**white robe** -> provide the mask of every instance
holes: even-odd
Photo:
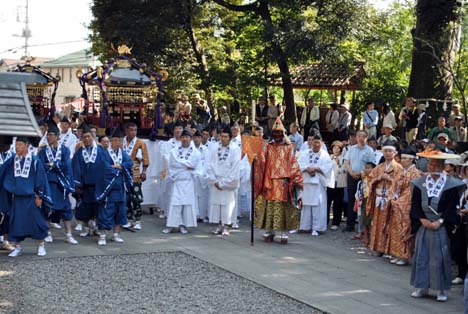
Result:
[[[237,206],[239,214],[246,212],[251,213],[252,204],[251,203],[252,198],[251,197],[251,167],[247,154],[241,159],[240,174],[240,186],[238,190],[238,196],[237,200],[238,200]]]
[[[202,219],[208,217],[209,199],[209,187],[206,175],[206,171],[207,163],[210,157],[210,150],[209,145],[204,145],[202,144],[197,148],[201,154],[201,161],[199,165],[194,174],[195,176],[195,189],[198,205],[198,217]]]
[[[210,207],[209,218],[211,223],[217,223],[223,219],[223,223],[228,224],[232,224],[232,215],[236,202],[236,191],[239,187],[240,171],[241,151],[236,143],[229,143],[229,153],[226,158],[226,160],[221,160],[227,149],[220,144],[215,145],[210,152],[209,162],[207,165],[207,179],[211,188],[210,193]],[[217,182],[221,190],[214,186]],[[217,156],[221,153],[221,157]]]
[[[152,168],[153,178],[155,185],[151,192],[155,194],[155,198],[154,202],[156,207],[163,208],[162,203],[164,202],[165,196],[164,192],[165,182],[160,178],[164,170],[164,160],[162,152],[163,146],[167,143],[164,141],[156,141],[154,148],[153,154],[154,158],[150,164],[150,168]],[[146,197],[143,198],[146,199]]]
[[[76,146],[78,142],[78,138],[72,133],[72,129],[70,127],[67,132],[68,133],[61,133],[60,136],[59,143],[65,145],[70,151],[70,158],[72,158],[75,151]]]
[[[237,218],[239,215],[241,211],[239,209],[239,189],[240,188],[236,189],[236,197],[235,195],[236,203],[234,209],[232,213],[232,219],[231,219],[233,223],[237,223]],[[241,151],[242,153],[242,138],[240,134],[239,135],[233,138],[232,137],[231,144],[237,145]]]
[[[46,131],[41,138],[40,143],[39,141],[38,147],[42,146],[43,145],[47,145],[48,143],[47,138],[47,134],[48,132]]]
[[[167,224],[168,227],[177,227],[181,225],[188,227],[197,227],[197,210],[198,206],[195,191],[194,172],[199,166],[201,158],[201,153],[192,145],[186,148],[180,146],[171,150],[169,159],[168,170],[168,177],[173,183],[173,188],[170,200],[170,209],[168,213]]]
[[[303,173],[304,181],[304,187],[302,195],[302,202],[303,206],[301,213],[300,229],[305,230],[326,231],[327,227],[327,187],[332,187],[334,183],[334,177],[332,172],[333,166],[332,161],[328,153],[322,150],[319,152],[320,156],[318,160],[311,160],[310,156],[313,152],[310,148],[301,151],[299,155],[298,162],[300,168]],[[316,173],[314,177],[303,171],[309,167],[319,167],[323,174]]]
[[[166,173],[166,177],[162,180],[161,184],[163,192],[164,193],[162,199],[160,208],[164,209],[164,214],[167,218],[168,214],[173,187],[172,181],[168,177],[167,173],[168,167],[171,151],[175,148],[180,146],[182,143],[174,138],[171,138],[170,140],[164,143],[161,147],[161,152],[163,159],[163,166]]]

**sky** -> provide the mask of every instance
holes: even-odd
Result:
[[[89,48],[90,44],[85,40],[88,36],[89,32],[86,27],[92,19],[92,15],[90,9],[90,4],[92,0],[29,0],[29,19],[30,23],[29,27],[32,36],[29,41],[28,55],[35,57],[47,57],[54,58],[83,49]],[[25,11],[26,0],[3,0],[0,16],[0,59],[5,58],[20,59],[24,54],[24,38],[18,37],[13,35],[20,35],[24,29]],[[368,0],[380,9],[384,9],[393,1],[391,0]]]
[[[37,57],[50,57],[54,58],[83,49],[90,47],[86,40],[88,33],[86,26],[90,22],[92,17],[90,9],[91,0],[29,0],[29,17],[30,23],[29,27],[32,36],[29,40],[29,55]],[[0,58],[11,58],[20,59],[24,54],[24,38],[13,36],[22,34],[24,27],[26,0],[3,0],[0,16]],[[62,44],[46,45],[51,43],[60,43]]]

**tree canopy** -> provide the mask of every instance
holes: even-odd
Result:
[[[377,104],[385,102],[398,106],[407,94],[410,80],[414,33],[417,11],[409,2],[396,1],[383,10],[376,10],[367,0],[258,0],[249,2],[237,0],[176,0],[172,1],[152,0],[93,0],[92,7],[94,18],[90,26],[93,52],[105,58],[112,57],[111,44],[115,46],[124,43],[132,48],[133,56],[150,67],[167,69],[171,76],[167,88],[167,100],[171,101],[180,94],[203,93],[213,107],[232,104],[236,100],[246,109],[252,100],[267,92],[283,97],[287,107],[286,116],[288,120],[295,120],[295,101],[303,95],[299,92],[293,93],[289,71],[296,66],[318,61],[339,62],[351,64],[357,61],[364,61],[367,75],[362,91],[358,93],[353,107],[358,113],[366,100],[374,100]],[[268,86],[275,75],[282,79],[282,88]],[[323,99],[333,101],[332,94],[326,94]]]

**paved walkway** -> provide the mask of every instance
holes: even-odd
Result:
[[[414,299],[409,296],[413,288],[409,285],[411,267],[400,267],[389,264],[387,260],[370,256],[368,251],[349,239],[350,234],[337,231],[315,238],[305,234],[292,235],[287,246],[274,243],[265,243],[261,241],[260,233],[257,229],[255,246],[251,246],[249,241],[250,237],[246,220],[241,220],[241,230],[233,231],[230,237],[214,236],[210,234],[211,227],[204,223],[188,235],[175,234],[165,235],[161,233],[163,222],[154,216],[144,216],[144,230],[136,233],[126,232],[122,235],[127,242],[123,244],[110,243],[105,247],[98,247],[94,238],[79,239],[80,245],[72,247],[64,242],[61,230],[54,230],[56,242],[47,246],[48,258],[72,256],[127,254],[163,251],[182,251],[197,257],[324,311],[334,314],[399,313],[410,314],[443,313],[447,314],[464,313],[460,286],[455,287],[449,294],[449,300],[445,303],[437,303],[434,298],[426,299]],[[14,260],[17,264],[21,259],[38,258],[35,254],[35,242],[27,240],[24,246],[24,255]],[[0,271],[3,262],[12,262],[6,252],[0,252]]]

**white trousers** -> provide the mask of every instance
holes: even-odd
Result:
[[[164,210],[164,214],[167,218],[169,215],[169,213],[171,205],[171,201],[173,190],[173,186],[174,182],[167,178],[165,180],[165,193],[164,200],[162,204]]]
[[[323,206],[317,206],[303,205],[301,212],[300,223],[300,230],[309,230],[322,231],[326,231],[327,228],[326,223],[326,207],[325,209],[325,213],[323,213]]]
[[[176,228],[182,225],[186,227],[197,227],[197,221],[195,209],[190,205],[172,205],[168,213],[166,227]]]
[[[198,217],[203,219],[204,218],[208,217],[209,199],[209,190],[208,188],[204,189],[199,188],[197,192],[198,195],[196,195],[198,203]]]
[[[209,217],[209,222],[218,224],[221,222],[222,225],[230,225],[232,222],[232,218],[233,214],[234,206],[220,205],[216,205],[212,204],[210,208]]]

